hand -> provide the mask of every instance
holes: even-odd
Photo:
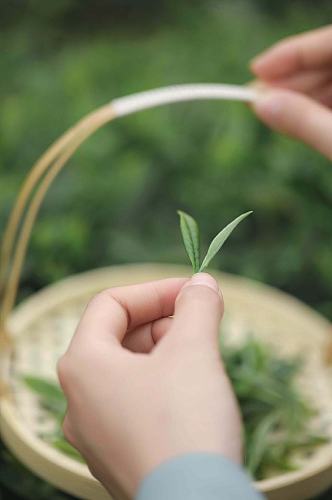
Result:
[[[260,97],[254,105],[257,115],[269,126],[303,141],[332,159],[332,25],[311,32],[291,37],[280,42],[253,60],[251,64],[251,69],[261,82],[266,86]]]
[[[241,436],[241,422],[237,404],[219,354],[218,337],[223,305],[216,281],[209,274],[199,273],[191,279],[169,279],[102,291],[89,303],[66,354],[61,358],[58,367],[60,381],[68,402],[68,410],[64,422],[65,437],[83,454],[92,473],[111,493],[115,482],[128,495],[133,495],[144,476],[164,461],[178,455],[193,452],[205,452],[220,453],[236,462],[241,462],[242,445]]]

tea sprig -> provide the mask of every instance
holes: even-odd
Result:
[[[330,438],[318,428],[313,419],[317,412],[301,391],[298,385],[298,378],[303,368],[303,359],[296,357],[288,359],[279,357],[270,347],[250,336],[239,346],[230,347],[222,343],[225,333],[220,336],[221,342],[220,348],[225,365],[239,403],[244,422],[245,440],[245,465],[249,473],[257,480],[263,479],[277,474],[283,471],[296,470],[299,466],[298,459],[304,457],[307,452],[313,452],[317,446],[328,443]]]
[[[185,248],[191,262],[194,273],[201,272],[207,267],[226,241],[237,225],[245,218],[252,213],[252,211],[246,212],[235,219],[219,232],[212,241],[204,258],[200,265],[200,245],[199,228],[197,223],[193,217],[183,211],[177,210],[180,218],[180,227]]]
[[[220,347],[226,368],[236,394],[243,416],[245,436],[245,465],[249,473],[258,480],[278,474],[283,471],[295,470],[299,466],[296,460],[299,456],[303,457],[306,452],[313,452],[318,446],[329,442],[328,436],[316,431],[317,426],[312,420],[315,410],[298,389],[297,378],[302,368],[302,361],[296,358],[288,359],[279,358],[268,346],[249,336],[241,345],[232,347],[224,344]],[[56,382],[33,376],[26,376],[23,381],[38,397],[41,405],[54,421],[55,427],[53,432],[42,437],[61,452],[78,460],[83,460],[79,453],[65,440],[62,430],[62,423],[66,406],[66,400],[60,388]],[[220,338],[225,338],[225,331]]]

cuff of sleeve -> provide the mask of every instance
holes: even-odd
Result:
[[[220,500],[224,498],[228,500],[262,500],[262,496],[255,490],[250,479],[242,468],[219,454],[205,453],[188,454],[168,460],[152,471],[141,483],[135,500]]]

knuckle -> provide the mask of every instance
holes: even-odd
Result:
[[[67,386],[68,376],[69,374],[67,357],[68,356],[64,355],[58,360],[57,365],[57,372],[58,378],[62,387],[63,388]]]
[[[83,364],[82,362],[81,355],[79,356],[67,353],[58,360],[57,367],[57,371],[58,379],[60,383],[61,387],[67,398],[70,397],[77,388],[79,382],[82,376],[82,372],[81,368]]]
[[[131,323],[131,317],[125,302],[119,291],[121,289],[118,287],[114,287],[112,288],[108,288],[101,291],[91,298],[87,306],[86,311],[93,312],[94,309],[98,310],[103,308],[107,308],[111,307],[116,308],[123,314],[127,323],[128,328]]]
[[[75,439],[72,426],[70,420],[68,416],[68,414],[67,413],[63,421],[62,427],[63,433],[66,439],[71,445],[75,446]]]
[[[89,309],[98,305],[105,302],[107,300],[108,302],[111,296],[112,299],[112,289],[104,289],[99,292],[92,297],[89,301],[87,307]]]
[[[66,395],[67,395],[75,390],[84,376],[84,368],[93,366],[94,362],[94,351],[90,349],[86,349],[84,346],[77,352],[69,354],[67,353],[60,358],[57,364],[57,374],[61,386]]]
[[[130,321],[129,314],[126,307],[126,304],[124,304],[118,291],[119,289],[117,286],[112,288],[108,288],[101,291],[92,297],[88,303],[86,310],[96,309],[109,307],[112,306],[117,306],[124,313],[129,325]]]

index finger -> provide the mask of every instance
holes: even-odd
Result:
[[[251,66],[252,71],[260,78],[267,80],[274,80],[295,74],[295,72],[319,69],[332,62],[332,26],[330,25],[310,32],[290,37],[274,45],[260,55],[253,59]]]
[[[175,300],[181,288],[187,280],[186,278],[171,278],[151,282],[107,289],[96,295],[89,303],[80,321],[72,342],[71,347],[78,341],[90,344],[111,343],[121,344],[127,332],[139,326],[173,314]]]

